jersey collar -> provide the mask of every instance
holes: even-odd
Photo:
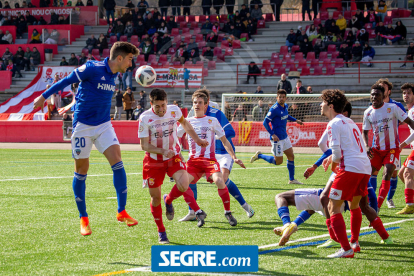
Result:
[[[379,109],[383,107],[385,103],[384,101],[383,103],[380,107],[376,108],[372,105],[373,109]]]

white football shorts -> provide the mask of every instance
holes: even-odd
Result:
[[[306,210],[312,210],[316,212],[322,212],[323,214],[323,209],[322,205],[320,201],[320,198],[318,193],[320,189],[295,189],[295,202],[297,210],[301,211]]]
[[[226,153],[227,154],[217,154],[215,155],[216,159],[220,166],[221,170],[224,168],[224,169],[228,169],[231,172],[234,162],[235,161],[231,158],[230,154]]]
[[[272,145],[272,152],[274,156],[278,157],[282,157],[285,150],[286,150],[292,147],[289,137],[286,138],[277,142],[275,142],[271,140],[270,141]]]
[[[79,122],[77,124],[73,131],[71,139],[72,151],[72,157],[76,159],[84,159],[89,158],[92,149],[92,145],[95,144],[95,146],[100,153],[102,153],[108,148],[113,145],[120,145],[113,127],[110,121],[104,123],[97,126],[92,126],[83,124]]]

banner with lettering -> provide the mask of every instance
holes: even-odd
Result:
[[[157,74],[157,79],[153,87],[170,87],[183,88],[185,87],[184,78],[184,69],[181,65],[180,67],[176,66],[171,66],[168,68],[154,68]],[[190,77],[187,85],[191,88],[199,88],[202,83],[202,67],[190,68],[189,66],[188,70],[190,70]]]

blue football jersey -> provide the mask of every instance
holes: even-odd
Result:
[[[234,152],[235,152],[235,148],[232,142],[232,138],[235,137],[235,132],[231,124],[227,119],[222,111],[208,106],[207,110],[205,114],[207,116],[215,117],[217,119],[224,130],[225,131],[225,135],[232,147]],[[215,153],[218,154],[226,154],[227,152],[223,145],[221,141],[216,139],[215,142]]]
[[[118,73],[113,74],[108,64],[108,57],[103,61],[89,61],[85,64],[75,69],[72,73],[55,84],[41,95],[46,98],[71,84],[80,82],[77,95],[76,96],[76,103],[74,107],[74,115],[73,126],[75,127],[78,121],[87,125],[96,126],[111,120],[110,113],[112,98],[115,88],[115,80],[118,74]]]
[[[270,140],[272,140],[272,134],[274,134],[280,139],[278,140],[282,140],[288,137],[286,129],[287,122],[288,120],[292,121],[296,121],[296,119],[288,115],[288,106],[286,103],[283,107],[276,102],[270,109],[265,118],[263,124],[267,127],[270,121],[272,127],[270,135]]]

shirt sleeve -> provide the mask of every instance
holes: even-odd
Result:
[[[340,162],[341,155],[340,142],[340,126],[333,124],[332,123],[331,128],[328,128],[329,146],[332,150],[332,154],[333,156],[332,161],[338,163]]]
[[[219,110],[218,110],[216,114],[217,114],[217,117],[216,117],[219,123],[224,130],[227,139],[229,139],[234,138],[236,134],[234,129],[231,124],[225,116],[223,112]]]
[[[365,111],[363,120],[363,124],[362,129],[365,130],[371,130],[372,128],[371,121],[370,123],[369,118],[367,112],[368,111]]]
[[[329,131],[325,130],[318,142],[318,145],[322,152],[326,152],[328,149],[328,132]]]
[[[399,108],[396,104],[393,109],[394,109],[394,113],[397,118],[400,122],[402,122],[408,117],[407,113]]]
[[[183,138],[183,136],[185,132],[185,131],[181,124],[180,125],[177,130],[177,136],[181,138],[182,136]]]
[[[149,137],[149,129],[148,125],[143,122],[142,118],[140,118],[139,123],[138,138],[142,138]]]
[[[225,136],[225,132],[224,130],[217,119],[215,118],[213,119],[214,123],[214,131],[216,135],[216,137],[220,139],[221,137]]]
[[[175,110],[174,110],[176,113],[176,117],[175,117],[177,121],[181,119],[183,115],[181,109],[179,107],[175,106]]]

